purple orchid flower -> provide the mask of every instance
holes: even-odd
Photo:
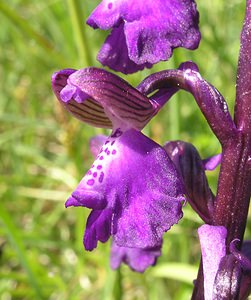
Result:
[[[122,261],[126,261],[135,270],[144,271],[147,266],[154,264],[160,252],[163,234],[182,217],[182,203],[184,199],[184,189],[182,181],[173,163],[163,148],[145,136],[140,131],[157,112],[159,108],[155,101],[148,98],[117,76],[101,69],[90,68],[77,71],[70,69],[63,70],[54,74],[52,78],[52,84],[54,92],[60,102],[68,111],[81,120],[94,126],[108,128],[112,128],[112,134],[105,140],[101,137],[92,141],[91,148],[96,156],[96,160],[66,203],[66,207],[73,206],[83,206],[92,209],[87,221],[84,242],[85,250],[93,250],[97,245],[98,241],[106,242],[112,234],[114,244],[112,252],[120,247],[117,257],[112,260],[112,265],[117,266]],[[100,150],[100,142],[104,142]]]
[[[205,173],[205,169],[213,170],[220,163],[220,155],[211,157],[203,161],[200,157],[195,147],[191,144],[180,141],[167,142],[163,147],[174,164],[182,179],[186,192],[186,197],[189,202],[202,218],[205,222],[209,223],[212,222],[212,217],[214,196],[209,188]],[[134,270],[138,272],[142,272],[150,265],[154,265],[161,252],[161,243],[157,246],[153,248],[144,248],[146,249],[135,248],[119,247],[113,242],[111,252],[111,267],[114,269],[119,267],[123,263],[128,264]],[[107,139],[107,136],[99,135],[90,140],[90,148],[92,153],[95,157],[99,154],[100,149]],[[158,101],[162,100],[159,94]],[[91,236],[92,232],[90,232],[90,240]],[[156,94],[154,97],[157,100]]]
[[[191,0],[147,0],[143,1],[139,0],[103,0],[92,13],[86,23],[95,29],[99,28],[103,30],[113,29],[107,38],[98,55],[98,60],[104,65],[108,66],[114,70],[122,72],[126,74],[133,73],[146,67],[149,68],[154,64],[158,62],[168,60],[172,55],[173,48],[182,47],[192,49],[197,49],[200,39],[200,33],[198,28],[199,16],[196,7],[195,1]]]

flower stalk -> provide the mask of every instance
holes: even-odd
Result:
[[[237,76],[236,97],[234,120],[237,130],[234,134],[228,138],[227,142],[223,144],[222,153],[222,160],[218,184],[218,189],[215,204],[215,209],[213,219],[213,224],[217,226],[221,225],[227,228],[227,240],[226,238],[227,253],[230,252],[229,247],[231,242],[235,239],[240,239],[238,246],[240,250],[241,247],[246,225],[249,205],[251,192],[251,170],[250,166],[251,150],[251,0],[247,0],[246,9],[246,14],[241,36],[241,43],[238,68]],[[203,299],[203,273],[199,272],[192,299]]]

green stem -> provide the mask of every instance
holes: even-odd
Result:
[[[85,29],[84,18],[82,14],[81,13],[81,7],[78,0],[68,0],[68,8],[69,6],[71,20],[76,41],[78,52],[81,64],[85,66],[91,66],[92,64],[92,60],[87,42],[86,43],[87,39]]]

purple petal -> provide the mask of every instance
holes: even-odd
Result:
[[[80,120],[85,122],[93,126],[105,128],[113,128],[110,120],[106,115],[102,106],[95,101],[91,98],[83,91],[79,88],[68,83],[69,76],[78,71],[70,69],[66,69],[54,73],[52,77],[52,87],[54,92],[56,96],[59,101],[63,106],[67,110]]]
[[[200,73],[199,72],[199,68],[197,64],[196,64],[192,61],[187,61],[182,63],[181,63],[178,69],[184,71],[188,70],[192,70],[192,71]]]
[[[68,110],[75,116],[81,120],[94,126],[99,127],[110,128],[112,122],[114,126],[130,127],[141,130],[158,111],[158,106],[153,102],[130,85],[125,81],[117,76],[104,70],[95,68],[86,68],[78,71],[74,71],[66,78],[67,82],[63,86],[61,78],[63,73],[65,77],[65,70],[55,73],[53,77],[53,84],[54,90],[59,100],[64,106]]]
[[[81,202],[80,202],[75,198],[71,197],[66,201],[65,206],[66,208],[72,206],[76,207],[78,206],[82,206]]]
[[[107,209],[103,210],[93,210],[90,214],[87,221],[86,228],[84,236],[84,243],[85,249],[90,251],[97,247],[97,244],[98,240],[104,243],[108,240],[111,234],[111,223],[112,213],[111,209]]]
[[[169,89],[161,89],[150,97],[151,101],[155,102],[159,109],[165,105],[167,101],[169,101],[172,96],[179,90],[175,88],[171,88]]]
[[[161,245],[157,246],[153,248],[140,249],[138,248],[133,248],[119,247],[114,243],[112,244],[111,253],[111,266],[113,269],[117,269],[123,263],[127,264],[133,270],[139,272],[143,272],[150,266],[152,266],[156,264],[157,257],[158,258],[161,254]]]
[[[123,124],[140,130],[144,127],[157,111],[157,107],[145,96],[143,95],[136,89],[131,86],[125,81],[119,77],[102,69],[92,68],[87,69],[83,69],[76,72],[69,77],[68,83],[78,87],[82,91],[87,94],[102,106],[107,114],[114,124],[122,126]]]
[[[57,98],[60,99],[60,93],[62,89],[66,86],[68,77],[77,70],[73,69],[65,69],[58,72],[55,72],[52,76],[51,80],[52,82],[52,88]]]
[[[72,197],[77,199],[82,205],[96,210],[107,209],[111,209],[113,214],[111,221],[112,234],[117,245],[128,247],[145,248],[154,247],[161,243],[163,233],[169,229],[173,224],[177,223],[182,216],[183,186],[179,176],[173,164],[164,150],[160,146],[149,139],[139,132],[131,129],[123,133],[119,128],[110,136],[103,146],[92,167],[83,178]]]
[[[146,64],[153,64],[163,60],[167,60],[171,57],[173,48],[184,47],[189,49],[193,49],[197,48],[200,40],[200,34],[198,28],[198,23],[199,19],[194,0],[168,0],[164,1],[160,0],[146,0],[143,2],[140,0],[124,0],[116,1],[103,0],[93,12],[87,20],[87,24],[95,28],[99,28],[105,30],[113,28],[124,28],[124,33],[125,37],[119,39],[124,45],[116,50],[118,44],[115,44],[118,34],[116,31],[112,31],[108,41],[105,42],[110,45],[109,51],[102,49],[99,55],[102,57],[102,63],[109,66],[126,73],[134,72],[134,68],[131,68],[129,61],[128,69],[125,64],[126,60],[125,58],[128,54],[130,60],[139,65],[139,70]],[[116,63],[108,57],[112,52],[116,57]]]
[[[145,68],[151,68],[153,64],[145,63],[141,64],[137,64],[129,58],[128,51],[126,44],[124,29],[124,24],[122,23],[117,27],[113,28],[111,33],[108,36],[100,50],[97,58],[104,66],[108,66],[113,70],[121,72],[125,74],[129,74],[134,73]]]
[[[226,255],[226,246],[225,242],[226,242],[227,231],[225,227],[221,226],[211,226],[206,224],[201,226],[198,231],[201,247],[204,278],[204,292],[205,300],[212,300],[213,294],[213,290],[214,282],[220,263],[221,259]]]
[[[203,162],[205,170],[207,170],[211,171],[215,169],[221,162],[222,156],[222,154],[218,154],[203,160]]]
[[[204,166],[199,154],[195,147],[191,144],[181,141],[172,141],[174,142],[169,142],[164,145],[164,148],[175,165],[181,176],[182,176],[186,191],[187,198],[190,204],[193,208],[206,223],[211,223],[213,214],[214,204],[214,196],[211,191],[209,187],[207,179],[205,173]]]

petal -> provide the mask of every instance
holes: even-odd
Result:
[[[130,85],[125,81],[117,76],[104,70],[95,68],[87,68],[71,73],[67,78],[67,84],[62,86],[61,78],[63,73],[65,77],[65,70],[55,73],[53,77],[53,87],[56,87],[57,92],[56,94],[60,102],[75,116],[85,122],[98,127],[110,128],[112,122],[113,126],[130,127],[141,130],[158,111],[158,106],[153,102]],[[58,82],[60,78],[60,86]]]
[[[192,144],[181,141],[172,141],[174,142],[169,142],[164,145],[164,148],[175,165],[180,174],[183,179],[184,185],[186,189],[186,193],[188,200],[190,204],[193,208],[206,223],[211,223],[213,214],[214,202],[214,196],[211,191],[209,187],[205,172],[203,163],[197,150]]]
[[[81,206],[82,206],[81,202],[80,202],[75,198],[71,197],[66,201],[65,206],[66,208],[70,206],[76,206],[74,207]]]
[[[221,259],[226,255],[226,247],[225,243],[226,241],[227,231],[225,227],[221,226],[211,226],[206,224],[201,226],[198,230],[199,237],[201,246],[202,256],[203,269],[204,279],[204,292],[205,300],[212,300],[213,294],[213,288],[214,282],[220,263]]]
[[[85,249],[90,251],[97,247],[97,245],[98,241],[105,242],[108,240],[111,234],[111,223],[112,213],[111,209],[107,209],[103,210],[93,210],[90,214],[87,221],[86,228],[84,236],[84,243]]]
[[[151,101],[147,97],[143,95],[136,89],[131,86],[125,81],[119,77],[102,69],[92,68],[80,70],[74,73],[69,77],[68,84],[76,86],[83,92],[87,94],[102,106],[109,117],[115,125],[123,123],[140,130],[144,127],[157,111],[157,107],[153,105]]]
[[[152,95],[150,97],[151,101],[153,101],[159,108],[159,109],[165,105],[167,101],[169,101],[172,96],[178,91],[178,89],[172,88],[168,89],[161,89]]]
[[[176,169],[164,150],[160,146],[149,139],[139,132],[132,129],[123,133],[119,128],[110,136],[103,146],[92,167],[83,178],[76,190],[71,196],[84,206],[97,210],[108,209],[112,209],[111,228],[114,240],[119,246],[142,248],[154,247],[161,243],[163,233],[169,229],[173,224],[177,223],[182,216],[183,186]]]
[[[218,154],[203,160],[203,162],[205,170],[207,170],[211,171],[215,169],[221,162],[222,156],[222,154]]]
[[[169,59],[172,54],[172,49],[178,47],[184,47],[189,49],[193,49],[197,48],[200,40],[200,34],[198,28],[199,17],[196,8],[196,3],[192,0],[154,0],[146,0],[143,2],[140,0],[103,0],[88,18],[87,23],[94,28],[99,28],[105,30],[121,26],[124,23],[125,38],[126,46],[128,50],[123,52],[112,50],[118,56],[126,57],[128,51],[129,59],[139,65],[140,70],[144,64],[148,63],[152,64],[160,61]],[[107,55],[107,62],[103,59],[102,63],[112,67],[109,63],[109,58]],[[125,71],[125,66],[121,65],[120,71]],[[115,36],[109,38],[115,41]],[[112,32],[111,36],[116,34],[116,32]],[[117,63],[116,68],[119,69],[120,67]],[[130,73],[127,69],[125,73]]]
[[[132,248],[120,247],[115,244],[117,243],[113,243],[112,245],[111,252],[111,266],[113,269],[117,269],[123,263],[127,264],[133,270],[139,272],[143,272],[150,266],[152,266],[156,264],[157,259],[161,254],[161,245],[157,246],[153,248],[140,249],[138,248]]]
[[[69,76],[78,71],[71,69],[66,69],[54,73],[52,77],[52,87],[55,94],[60,103],[71,113],[78,119],[87,123],[93,126],[105,128],[113,128],[110,120],[106,115],[102,106],[95,101],[91,98],[85,93],[76,87],[68,84],[67,83]]]
[[[60,99],[60,93],[62,89],[66,86],[68,77],[77,70],[73,69],[64,69],[59,72],[55,72],[52,76],[51,81],[52,79],[52,88],[57,98]]]
[[[124,31],[124,24],[122,23],[117,27],[113,28],[111,33],[108,36],[100,50],[98,54],[97,58],[104,66],[108,66],[115,71],[119,71],[125,74],[129,74],[134,73],[145,68],[151,68],[153,64],[145,63],[141,64],[137,64],[129,58],[128,51],[126,44],[125,36]]]

